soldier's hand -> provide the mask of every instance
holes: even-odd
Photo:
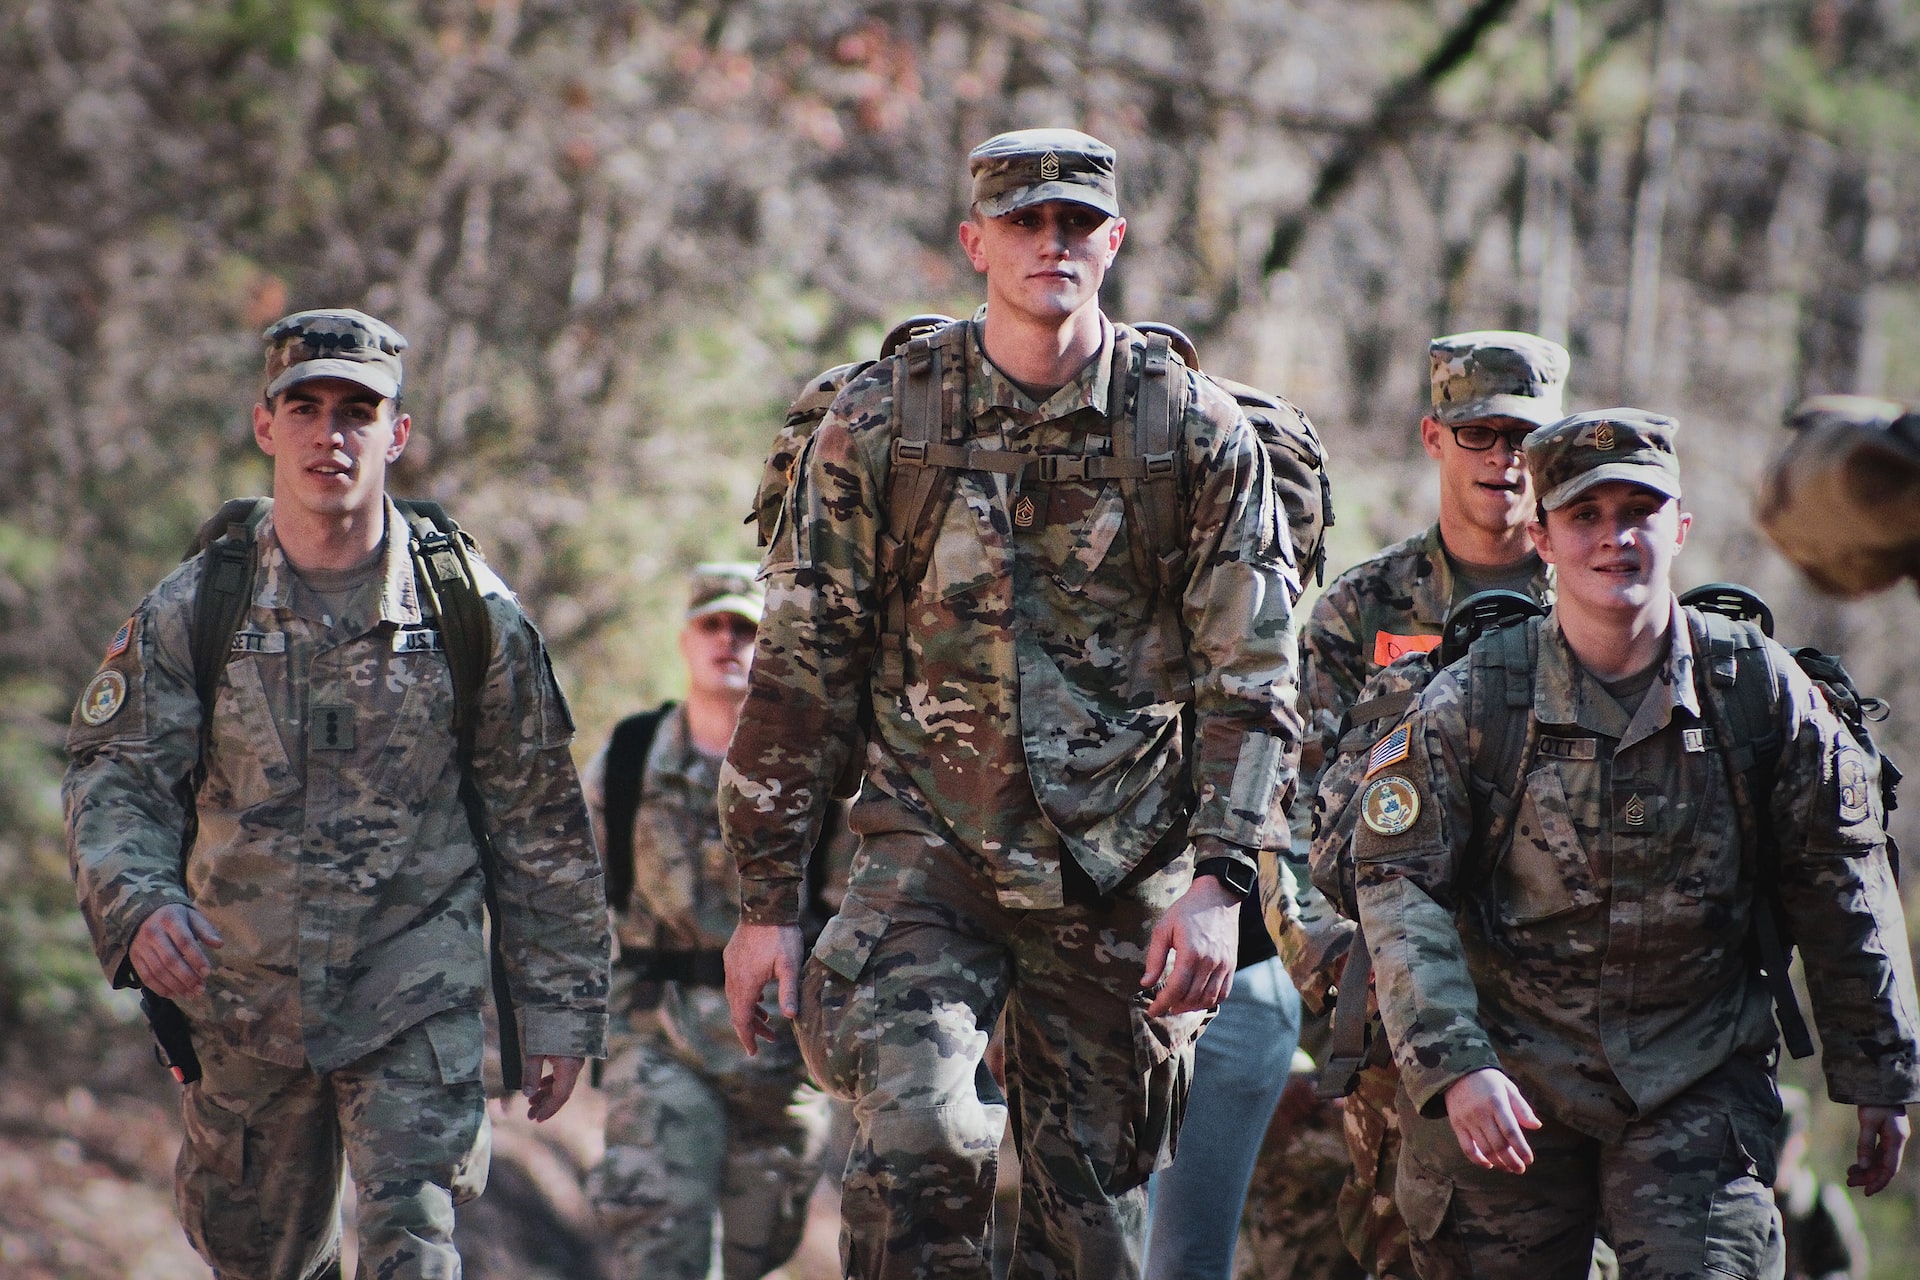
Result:
[[[526,1064],[527,1081],[522,1087],[522,1093],[528,1100],[527,1117],[536,1122],[543,1122],[559,1112],[570,1097],[585,1065],[585,1058],[544,1055],[531,1055]]]
[[[736,928],[724,951],[726,991],[733,1028],[749,1055],[757,1057],[758,1041],[777,1038],[768,1012],[759,1001],[768,982],[777,980],[780,1011],[790,1020],[799,1016],[798,979],[805,949],[798,925],[759,925],[743,923]]]
[[[1856,1163],[1847,1170],[1847,1186],[1861,1188],[1868,1197],[1884,1189],[1898,1171],[1910,1130],[1904,1107],[1860,1106],[1858,1110],[1859,1136]]]
[[[1515,1174],[1525,1173],[1534,1156],[1522,1130],[1541,1128],[1540,1120],[1512,1080],[1498,1068],[1484,1068],[1466,1075],[1449,1086],[1445,1095],[1448,1120],[1464,1155],[1482,1168],[1496,1168]]]
[[[225,942],[209,920],[197,910],[181,904],[166,905],[149,914],[136,931],[128,956],[142,985],[153,994],[174,1000],[203,993],[205,978],[212,972],[213,962],[205,948],[219,949]]]
[[[1186,893],[1169,908],[1152,930],[1141,987],[1160,987],[1147,1013],[1157,1017],[1217,1007],[1231,989],[1237,957],[1240,903],[1215,876],[1197,877]]]

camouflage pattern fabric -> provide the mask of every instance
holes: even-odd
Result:
[[[1528,622],[1539,640],[1531,712],[1562,747],[1543,749],[1528,777],[1512,840],[1486,903],[1497,938],[1454,918],[1484,873],[1465,862],[1472,816],[1466,783],[1471,736],[1488,730],[1469,712],[1468,664],[1455,664],[1430,684],[1416,711],[1408,758],[1376,772],[1371,787],[1415,797],[1413,825],[1390,836],[1363,822],[1354,836],[1362,917],[1374,951],[1381,1006],[1408,1092],[1424,1110],[1460,1075],[1497,1064],[1548,1114],[1602,1141],[1614,1140],[1629,1117],[1647,1115],[1738,1052],[1765,1056],[1776,1044],[1770,996],[1745,956],[1753,904],[1721,750],[1700,731],[1692,636],[1676,602],[1667,659],[1637,712],[1629,716],[1577,662],[1553,619]],[[1887,860],[1877,797],[1840,781],[1858,771],[1858,748],[1789,655],[1774,645],[1783,750],[1770,806],[1781,849],[1781,895],[1807,964],[1831,1096],[1848,1104],[1900,1104],[1920,1096],[1920,1021],[1904,939],[1904,919]],[[1661,926],[1618,931],[1643,917]]]
[[[790,1028],[749,1058],[732,1030],[722,989],[677,982],[640,982],[632,971],[618,970],[614,986],[611,1055],[602,1083],[608,1106],[604,1158],[590,1176],[590,1191],[625,1276],[706,1280],[719,1207],[724,1275],[754,1280],[785,1263],[800,1243],[826,1121],[823,1096],[809,1086]],[[665,714],[650,747],[632,830],[634,895],[615,921],[621,948],[720,950],[739,918],[738,875],[721,841],[715,797],[720,762],[699,752],[690,739],[684,705]],[[604,842],[606,752],[603,748],[583,770],[583,785],[597,838]]]
[[[1412,1280],[1416,1274],[1407,1225],[1396,1197],[1396,1178],[1403,1146],[1397,1104],[1399,1073],[1394,1067],[1369,1064],[1359,1072],[1356,1087],[1345,1099],[1341,1126],[1349,1161],[1349,1175],[1339,1194],[1337,1215],[1340,1231],[1350,1253],[1377,1280]]]
[[[842,1265],[848,1277],[988,1278],[997,1155],[1009,1114],[1022,1175],[1012,1275],[1139,1277],[1144,1263],[1147,1176],[1169,1160],[1191,1073],[1193,1039],[1206,1014],[1149,1019],[1139,982],[1152,923],[1189,884],[1192,862],[1176,841],[1169,841],[1114,895],[1080,892],[1057,909],[1008,908],[985,868],[966,852],[895,825],[906,814],[895,801],[862,793],[853,817],[864,838],[844,906],[822,935],[803,971],[799,1038],[816,1081],[854,1104],[856,1131],[842,1189]],[[990,1035],[1004,1008],[1006,1095],[983,1062]]]
[[[809,442],[762,569],[769,593],[746,708],[721,778],[723,822],[741,872],[744,918],[756,924],[796,921],[803,860],[861,717],[863,696],[872,704],[866,787],[896,798],[916,830],[956,842],[986,863],[1003,906],[1043,909],[1062,904],[1062,859],[1073,859],[1103,891],[1117,885],[1190,808],[1190,832],[1244,851],[1286,843],[1280,797],[1300,728],[1293,707],[1293,634],[1289,603],[1299,586],[1263,447],[1225,394],[1192,373],[1180,438],[1189,543],[1176,599],[1137,579],[1118,481],[1057,482],[1015,495],[1005,475],[957,470],[929,568],[908,608],[905,682],[895,691],[872,682],[876,578],[893,432],[893,361],[884,361],[848,386]],[[1109,452],[1110,345],[1041,406],[986,361],[974,333],[966,344],[967,429],[996,447],[1068,455]],[[1188,639],[1186,658],[1166,652],[1161,610],[1177,609]],[[1193,684],[1191,752],[1171,667],[1178,662]],[[1136,369],[1143,340],[1129,328],[1108,326],[1107,343],[1127,343]]]
[[[478,855],[460,799],[451,725],[453,690],[444,655],[424,626],[404,537],[388,537],[380,577],[330,626],[281,553],[269,513],[256,540],[256,594],[220,683],[198,802],[199,837],[182,879],[179,844],[184,814],[171,789],[199,757],[200,709],[189,652],[189,616],[202,558],[184,563],[143,602],[96,677],[125,690],[110,715],[84,696],[68,734],[72,762],[63,785],[69,848],[81,908],[106,974],[120,979],[134,932],[150,912],[170,903],[197,907],[227,939],[203,995],[179,1002],[197,1033],[269,1062],[327,1072],[358,1059],[434,1012],[479,1007],[487,987]],[[474,769],[501,856],[499,895],[508,971],[528,1055],[601,1056],[605,1048],[609,941],[599,868],[568,747],[573,725],[537,633],[499,580],[478,565],[497,645],[482,695]],[[389,503],[388,528],[405,528]]]
[[[176,1200],[190,1242],[224,1280],[266,1280],[327,1275],[339,1259],[342,1148],[355,1176],[359,1275],[385,1277],[457,1277],[461,1264],[453,1245],[454,1207],[480,1194],[486,1182],[491,1146],[481,1074],[482,1038],[478,1011],[459,1009],[425,1018],[351,1064],[326,1073],[271,1063],[212,1037],[200,1037],[198,1048],[204,1075],[181,1095],[184,1134],[176,1168]]]
[[[1711,1275],[1765,1280],[1783,1275],[1782,1230],[1771,1187],[1777,1161],[1774,1127],[1780,1111],[1769,1061],[1743,1055],[1732,1058],[1605,1143],[1543,1115],[1543,1127],[1527,1135],[1536,1160],[1523,1176],[1481,1168],[1465,1158],[1445,1117],[1421,1117],[1403,1090],[1401,1097],[1406,1143],[1399,1171],[1399,1201],[1412,1229],[1415,1256],[1422,1280],[1600,1280],[1625,1274],[1639,1280],[1694,1280]],[[1595,1242],[1596,1229],[1606,1234],[1612,1246]]]
[[[436,637],[424,627],[405,537],[389,536],[378,573],[331,622],[290,569],[266,516],[255,545],[257,591],[220,682],[197,802],[199,837],[183,875],[179,850],[184,813],[171,787],[199,758],[201,713],[189,650],[190,615],[202,559],[189,561],[160,584],[119,634],[73,717],[63,798],[77,895],[103,969],[116,982],[131,978],[126,952],[142,920],[165,904],[192,905],[225,936],[202,995],[181,1000],[202,1060],[212,1081],[185,1090],[182,1109],[199,1131],[194,1177],[235,1182],[251,1167],[304,1171],[329,1205],[336,1194],[337,1166],[304,1158],[358,1122],[342,1111],[340,1131],[296,1132],[292,1114],[257,1133],[234,1118],[246,1080],[373,1078],[410,1029],[425,1027],[440,1080],[423,1078],[412,1104],[370,1106],[363,1123],[390,1122],[401,1157],[416,1138],[428,1164],[444,1155],[446,1136],[418,1121],[480,1096],[480,1009],[488,987],[479,857],[461,801],[451,724],[454,689]],[[568,747],[573,727],[539,638],[504,585],[481,570],[496,646],[482,698],[474,769],[500,855],[499,922],[526,1053],[586,1057],[605,1053],[609,941],[599,868]],[[222,1238],[244,1215],[209,1211],[203,1250],[258,1250],[260,1226]],[[390,1157],[375,1139],[348,1133],[348,1157],[360,1175],[366,1159]],[[441,1274],[442,1260],[391,1275]],[[389,503],[388,529],[405,528]],[[460,1035],[440,1029],[458,1013]]]
[[[1324,1102],[1314,1099],[1303,1115],[1296,1117],[1284,1098],[1269,1127],[1248,1188],[1234,1270],[1235,1280],[1262,1280],[1284,1277],[1294,1280],[1362,1280],[1364,1269],[1353,1259],[1343,1238],[1335,1208],[1350,1165],[1342,1129],[1343,1101]],[[1310,1087],[1312,1063],[1302,1055],[1302,1068],[1288,1088]],[[1303,1029],[1303,1038],[1325,1038],[1325,1020]]]

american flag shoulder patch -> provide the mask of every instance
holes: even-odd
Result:
[[[1369,755],[1366,776],[1370,777],[1381,770],[1405,759],[1410,753],[1410,723],[1405,721],[1375,744]]]

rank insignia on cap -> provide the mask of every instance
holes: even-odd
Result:
[[[1366,826],[1376,834],[1390,836],[1402,834],[1413,826],[1420,813],[1420,798],[1410,781],[1398,776],[1388,776],[1373,782],[1361,796],[1361,817]]]
[[[1859,751],[1851,746],[1841,746],[1836,763],[1836,778],[1839,796],[1839,818],[1843,823],[1851,825],[1865,820],[1870,813],[1867,771]]]
[[[1593,443],[1596,450],[1609,451],[1615,447],[1616,439],[1614,427],[1609,423],[1601,423],[1596,427],[1593,438]]]
[[[134,620],[130,617],[119,629],[115,634],[105,652],[104,660],[109,660],[121,654],[128,648],[131,638]]]
[[[79,707],[80,718],[89,726],[100,727],[115,717],[125,703],[127,692],[126,677],[119,670],[107,669],[99,672],[90,682],[81,696]]]
[[[1410,723],[1402,723],[1373,747],[1369,755],[1366,777],[1370,777],[1381,770],[1406,758],[1410,750]]]
[[[1059,158],[1056,153],[1049,151],[1042,156],[1040,163],[1040,175],[1043,181],[1057,181],[1061,175],[1061,167]]]

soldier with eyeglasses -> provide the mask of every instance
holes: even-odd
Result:
[[[1520,331],[1475,331],[1437,338],[1430,344],[1431,411],[1420,422],[1421,445],[1439,466],[1439,519],[1427,529],[1352,567],[1329,584],[1311,611],[1301,639],[1302,711],[1306,718],[1300,795],[1311,798],[1327,753],[1338,739],[1341,721],[1373,674],[1403,654],[1435,649],[1450,611],[1470,596],[1490,588],[1518,591],[1549,607],[1553,598],[1552,574],[1534,551],[1527,534],[1535,500],[1521,448],[1528,432],[1561,419],[1570,355],[1559,343]],[[1357,1261],[1377,1278],[1414,1277],[1405,1228],[1391,1197],[1399,1140],[1394,1101],[1397,1073],[1391,1065],[1369,1065],[1345,1103],[1343,1125],[1354,1164],[1339,1201],[1341,1231]],[[1304,865],[1293,868],[1299,914],[1281,923],[1280,952],[1310,1011],[1318,1011],[1338,977],[1354,927],[1310,888]],[[1294,808],[1295,850],[1308,848],[1310,803]]]

